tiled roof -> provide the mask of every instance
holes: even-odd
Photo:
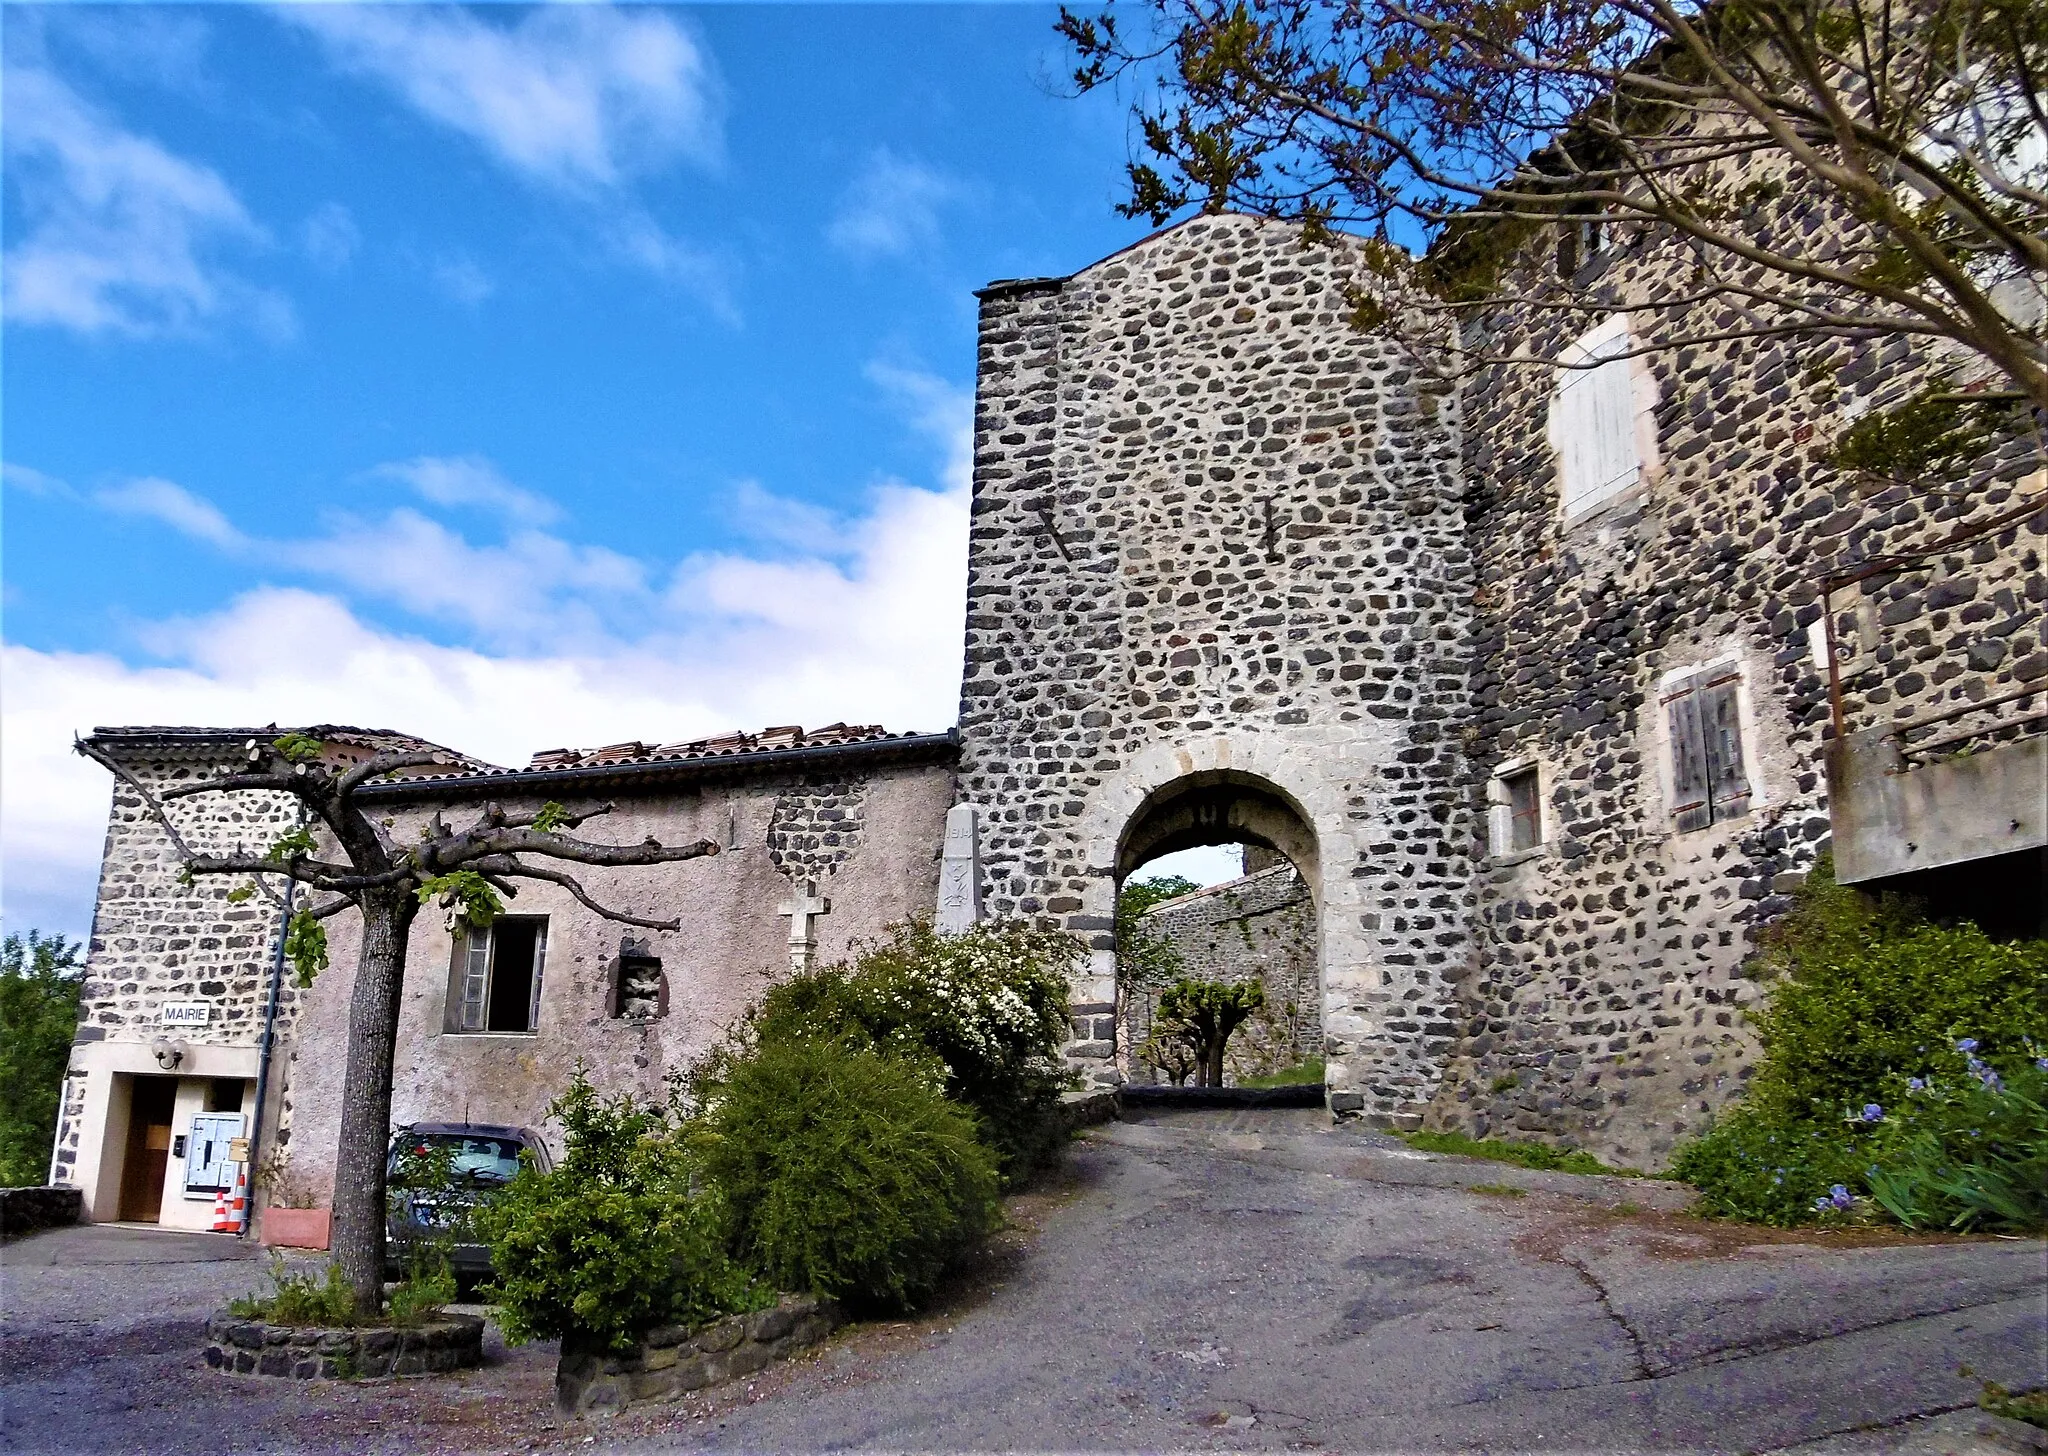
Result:
[[[589,749],[550,749],[535,753],[525,769],[485,768],[477,771],[407,775],[408,787],[426,783],[461,791],[472,785],[518,780],[542,784],[592,778],[660,776],[670,769],[685,772],[724,763],[738,764],[757,759],[802,758],[843,749],[889,749],[892,745],[919,752],[946,748],[956,741],[951,734],[892,733],[880,726],[836,723],[808,731],[796,725],[769,728],[756,733],[737,731],[709,738],[652,744],[636,740]]]
[[[526,768],[533,770],[703,758],[804,747],[820,747],[912,736],[891,734],[878,724],[853,726],[840,722],[807,731],[798,725],[771,727],[754,734],[738,730],[713,737],[655,745],[634,741],[590,749],[547,749],[534,754]]]

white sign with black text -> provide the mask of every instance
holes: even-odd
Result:
[[[204,1001],[164,1002],[161,1007],[160,1024],[167,1026],[203,1026],[211,1021],[212,1003]]]

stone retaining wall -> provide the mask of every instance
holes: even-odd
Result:
[[[15,1238],[47,1228],[78,1223],[82,1207],[82,1190],[67,1187],[0,1188],[0,1240]]]
[[[210,1320],[205,1358],[209,1366],[225,1372],[306,1379],[366,1378],[431,1374],[481,1365],[484,1321],[477,1316],[446,1314],[412,1328],[377,1327],[358,1329],[273,1325],[223,1312]]]
[[[633,1404],[672,1400],[685,1393],[761,1369],[821,1340],[843,1320],[837,1303],[808,1296],[785,1296],[775,1308],[725,1318],[693,1332],[677,1326],[658,1327],[636,1348],[624,1353],[578,1348],[566,1339],[557,1375],[557,1404],[565,1414],[611,1413]]]

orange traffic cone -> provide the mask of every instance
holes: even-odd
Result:
[[[229,1230],[238,1234],[246,1230],[249,1216],[247,1192],[248,1192],[247,1163],[234,1164],[236,1171],[233,1192],[228,1208]]]
[[[216,1191],[211,1232],[234,1232],[234,1226],[230,1220],[228,1204],[228,1189],[222,1188]]]

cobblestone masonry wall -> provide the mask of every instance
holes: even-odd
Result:
[[[769,853],[774,863],[794,880],[823,883],[860,845],[865,822],[866,781],[811,777],[777,795],[767,838]]]
[[[115,782],[82,994],[78,1043],[112,1040],[145,1043],[165,1034],[188,1044],[254,1047],[260,1038],[270,956],[280,912],[261,896],[236,904],[226,898],[236,882],[224,878],[180,884],[176,854],[132,787]],[[168,813],[197,852],[261,851],[293,824],[293,806],[278,795],[245,794],[170,801]],[[229,760],[192,751],[171,752],[129,765],[140,779],[158,789],[219,773]],[[52,1164],[56,1180],[65,1182],[78,1161],[85,1083],[75,1076],[66,1081]],[[206,1001],[215,1008],[208,1023],[163,1030],[160,1011],[166,1001]],[[300,1002],[288,976],[280,996],[279,1026],[288,1030]]]
[[[961,710],[963,798],[981,805],[989,912],[1034,917],[1091,936],[1095,955],[1076,993],[1075,1059],[1100,1083],[1114,1081],[1112,915],[1119,840],[1148,797],[1204,776],[1273,786],[1315,833],[1324,1026],[1336,1110],[1413,1116],[1434,1092],[1451,1033],[1446,993],[1465,966],[1469,836],[1457,726],[1464,713],[1470,571],[1460,511],[1453,409],[1395,356],[1345,328],[1342,255],[1301,248],[1294,229],[1228,216],[1199,218],[1063,280],[1001,285],[983,292],[966,653]]]
[[[1539,854],[1479,861],[1478,960],[1459,992],[1461,1038],[1431,1121],[1481,1135],[1550,1136],[1628,1163],[1656,1167],[1739,1088],[1758,1051],[1742,1015],[1757,991],[1738,971],[1760,924],[1777,914],[1830,835],[1822,743],[1829,716],[1825,668],[1809,636],[1822,615],[1817,580],[1832,566],[1923,545],[2011,506],[2021,479],[2041,464],[2035,444],[2014,440],[1984,460],[1963,492],[1849,481],[1825,466],[1824,451],[1858,413],[1906,397],[1929,379],[1927,346],[1902,340],[1835,354],[1807,342],[1765,340],[1695,347],[1636,362],[1639,395],[1653,394],[1658,465],[1634,495],[1569,526],[1560,520],[1554,453],[1544,439],[1549,370],[1494,371],[1466,393],[1466,461],[1478,578],[1470,748],[1476,809],[1490,769],[1507,761],[1538,763],[1547,836]],[[1904,572],[1872,579],[1839,601],[1849,728],[1896,721],[2048,678],[2041,637],[2043,516]],[[1735,821],[1681,834],[1672,824],[1659,684],[1664,673],[1728,654],[1743,667],[1742,724],[1754,799]],[[1553,359],[1576,327],[1501,316],[1486,342]],[[1645,298],[1668,285],[1658,259],[1622,249],[1603,262],[1620,297]]]
[[[1319,1058],[1322,1052],[1321,1005],[1314,908],[1305,882],[1289,863],[1156,906],[1139,924],[1168,942],[1179,955],[1181,974],[1199,980],[1231,983],[1256,980],[1265,990],[1265,1006],[1234,1034],[1227,1049],[1226,1082],[1234,1085],[1239,1077],[1271,1074]],[[1119,1064],[1125,1075],[1142,1082],[1165,1080],[1132,1054],[1149,1038],[1157,990],[1125,988],[1119,1010]]]

